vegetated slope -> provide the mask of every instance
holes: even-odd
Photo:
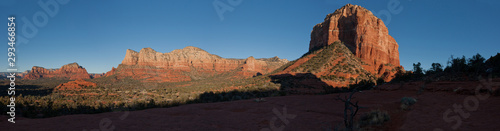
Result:
[[[338,87],[347,87],[348,85],[363,81],[371,81],[375,83],[376,77],[364,69],[362,65],[367,63],[365,63],[354,55],[346,46],[338,41],[317,50],[307,53],[302,57],[297,60],[291,62],[283,67],[280,71],[276,71],[277,73],[271,75],[270,77],[284,86],[290,86],[290,88],[301,88],[320,89],[317,91],[323,91],[324,88],[330,88],[331,86]]]

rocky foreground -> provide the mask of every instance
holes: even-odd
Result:
[[[0,127],[4,130],[89,130],[97,129],[102,130],[110,129],[121,130],[254,130],[283,128],[285,130],[325,130],[343,126],[344,103],[334,99],[339,95],[344,97],[347,93],[319,95],[303,95],[276,97],[270,97],[260,101],[252,100],[184,105],[170,108],[158,108],[126,112],[112,112],[97,114],[81,114],[39,119],[16,118],[16,125],[6,122],[7,116],[1,116]],[[447,130],[454,128],[458,130],[497,130],[497,121],[500,121],[500,113],[499,94],[487,96],[482,93],[484,99],[479,99],[473,94],[468,93],[480,85],[484,87],[489,83],[494,89],[499,87],[500,79],[495,79],[491,81],[475,82],[435,82],[426,84],[422,82],[413,82],[401,84],[387,84],[372,90],[356,93],[354,101],[359,101],[359,105],[368,108],[362,108],[358,114],[357,119],[365,113],[374,110],[387,111],[391,119],[382,125],[375,125],[368,128],[379,130],[433,130],[437,128]],[[404,97],[412,97],[418,100],[408,111],[400,109],[400,100]],[[459,109],[466,115],[462,116],[458,112],[453,111],[456,106],[461,106]],[[421,92],[422,86],[427,87]],[[455,120],[461,120],[460,124]],[[474,103],[475,99],[479,103]]]

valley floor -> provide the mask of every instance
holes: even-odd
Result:
[[[158,108],[126,112],[112,112],[96,114],[81,114],[39,119],[17,118],[15,124],[8,123],[5,115],[0,116],[0,124],[1,130],[102,130],[110,129],[121,130],[256,130],[282,128],[286,130],[325,130],[343,126],[344,103],[335,100],[339,94],[342,98],[346,93],[318,95],[300,95],[265,98],[265,101],[257,102],[253,99],[228,102],[210,103],[184,105],[168,108]],[[378,109],[388,111],[391,118],[388,122],[380,126],[372,127],[378,130],[433,130],[437,128],[444,130],[451,130],[459,118],[462,123],[456,125],[457,130],[498,130],[498,121],[500,121],[500,96],[490,96],[484,99],[478,99],[473,95],[465,93],[467,90],[476,88],[481,82],[436,82],[425,84],[423,91],[419,91],[424,84],[423,82],[414,82],[398,84],[387,84],[368,91],[363,91],[354,95],[354,101],[359,101],[359,105],[367,108],[360,109],[357,117],[369,111]],[[399,109],[401,97],[412,97],[418,100],[411,110],[405,111]],[[462,114],[454,112],[454,105],[465,107]],[[497,78],[493,83],[500,83]],[[451,110],[450,114],[446,114],[447,110]],[[499,84],[493,84],[497,88]],[[474,111],[472,107],[478,107]]]

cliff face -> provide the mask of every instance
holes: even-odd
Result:
[[[243,76],[253,76],[259,74],[265,74],[274,70],[289,61],[277,58],[263,59],[256,59],[252,57],[245,59],[226,59],[216,55],[211,54],[197,47],[188,46],[183,49],[178,49],[168,53],[160,53],[150,48],[143,48],[138,52],[128,49],[126,52],[126,56],[118,68],[114,68],[104,76],[109,76],[114,75],[118,78],[130,77],[141,80],[160,82],[171,82],[188,81],[221,73],[234,71]]]
[[[272,80],[280,83],[285,86],[302,87],[309,89],[316,89],[320,91],[329,86],[338,87],[344,87],[364,81],[370,81],[374,82],[379,78],[389,81],[392,79],[400,66],[399,59],[398,45],[394,39],[388,34],[388,30],[382,21],[365,8],[355,5],[347,4],[326,17],[322,23],[315,25],[311,34],[311,38],[309,52],[300,58],[287,64],[282,70],[278,70],[276,74],[271,75]]]
[[[169,53],[161,53],[157,52],[150,48],[142,48],[139,53],[132,50],[128,49],[125,57],[122,63],[123,65],[140,66],[150,66],[165,69],[172,69],[184,71],[190,71],[194,69],[208,70],[221,71],[227,71],[232,70],[239,66],[242,61],[238,60],[225,59],[220,57],[216,55],[210,54],[202,49],[195,47],[189,46],[182,49],[175,50]]]
[[[58,69],[46,69],[42,67],[34,66],[24,77],[24,79],[30,79],[49,78],[68,78],[72,80],[77,79],[90,79],[91,77],[88,73],[85,68],[82,67],[76,63],[73,63],[65,65]]]
[[[363,66],[365,69],[378,76],[383,77],[387,80],[393,77],[393,73],[387,71],[399,66],[400,66],[399,57],[398,45],[393,37],[388,34],[388,30],[383,21],[375,16],[368,10],[360,6],[348,4],[332,13],[327,15],[323,23],[315,25],[311,34],[311,38],[309,50],[310,51],[321,48],[336,41],[340,41],[344,43],[355,56],[368,64]]]

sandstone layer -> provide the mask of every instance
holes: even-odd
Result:
[[[136,79],[157,82],[171,82],[188,81],[205,78],[226,72],[233,72],[239,75],[246,76],[246,77],[269,73],[284,64],[288,62],[286,59],[280,59],[276,57],[267,59],[256,59],[252,57],[245,59],[227,59],[207,52],[197,47],[188,46],[182,49],[178,49],[168,53],[163,53],[157,52],[151,48],[143,48],[138,52],[128,49],[124,59],[120,65],[108,72],[105,76],[113,76],[119,79],[121,78],[130,77]]]
[[[394,74],[389,71],[396,67],[400,66],[398,46],[399,46],[393,37],[389,35],[388,30],[383,21],[375,16],[368,10],[360,6],[348,4],[332,13],[327,15],[323,22],[314,26],[311,36],[309,51],[319,49],[336,41],[340,41],[348,47],[354,55],[368,64],[363,67],[367,70],[379,77],[383,77],[387,80],[391,79]]]
[[[59,78],[75,80],[76,79],[90,79],[91,77],[88,73],[86,69],[76,63],[69,63],[71,64],[63,65],[61,68],[57,69],[47,69],[42,67],[34,66],[24,77],[24,79],[29,79],[34,80],[32,79],[49,78]]]

